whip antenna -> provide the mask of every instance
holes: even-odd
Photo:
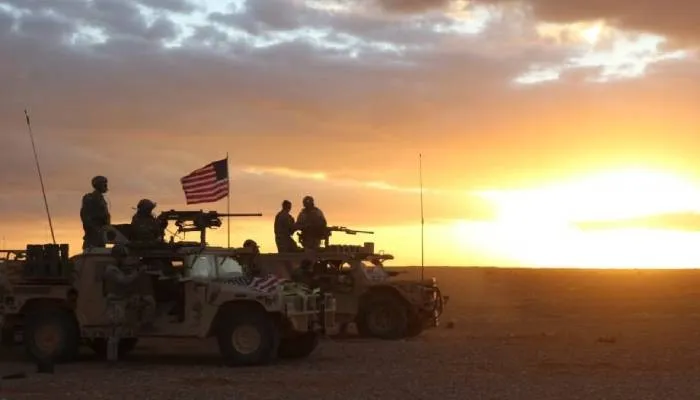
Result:
[[[29,114],[26,109],[24,111],[29,134],[31,140],[35,161],[40,182],[43,198],[49,224],[52,239],[54,246],[56,243],[56,241],[52,224],[52,220],[50,214],[47,200],[41,171],[37,153],[32,131]]]
[[[424,224],[423,201],[423,192],[422,169],[422,154],[419,154],[419,173],[420,195],[420,205],[421,227],[421,280],[425,279],[424,278]]]

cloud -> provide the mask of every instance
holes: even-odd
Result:
[[[410,223],[419,213],[417,153],[423,153],[426,211],[432,220],[490,218],[491,208],[470,193],[496,187],[520,186],[586,169],[639,158],[665,165],[695,158],[692,149],[697,147],[695,100],[700,93],[696,58],[668,58],[661,42],[625,54],[614,43],[628,40],[632,49],[642,38],[608,27],[595,45],[578,37],[590,27],[545,26],[522,8],[482,3],[419,11],[418,2],[405,2],[402,13],[377,12],[377,4],[335,1],[127,1],[73,2],[0,0],[0,74],[3,78],[3,95],[0,99],[0,169],[13,172],[0,177],[2,217],[19,221],[43,218],[43,207],[22,109],[29,108],[52,211],[58,219],[77,224],[78,203],[94,174],[110,176],[112,206],[118,219],[127,219],[139,198],[152,196],[162,207],[179,208],[185,203],[178,183],[181,176],[211,160],[230,154],[235,208],[274,214],[283,197],[298,203],[303,195],[312,193],[327,213],[343,225]],[[537,73],[558,78],[535,85],[517,84],[518,79]]]
[[[366,181],[335,177],[323,172],[311,173],[284,168],[265,168],[233,165],[230,172],[231,200],[234,207],[244,212],[263,212],[269,219],[277,212],[283,199],[290,199],[298,211],[303,196],[311,194],[329,218],[342,225],[357,223],[367,225],[400,224],[412,221],[419,210],[419,187],[403,187],[380,181]],[[127,220],[133,213],[133,208],[140,198],[147,197],[159,203],[159,209],[182,208],[190,209],[194,207],[185,205],[179,179],[185,171],[145,167],[140,170],[139,179],[133,179],[133,174],[124,174],[121,165],[103,164],[104,168],[100,171],[110,179],[110,191],[108,195],[115,220]],[[429,211],[429,220],[436,221],[448,220],[456,216],[469,220],[479,220],[491,218],[492,213],[487,204],[477,195],[466,191],[432,188],[424,188],[424,200]],[[80,176],[57,173],[46,175],[47,197],[55,217],[69,223],[79,223],[77,213],[82,195],[91,190],[89,183],[92,175],[84,171]],[[11,210],[13,220],[39,220],[43,218],[43,202],[37,176],[32,177],[27,169],[20,174],[26,179],[9,181],[0,197],[0,209]],[[217,204],[195,206],[222,210],[226,202],[222,201]]]
[[[540,21],[559,23],[571,23],[586,21],[604,20],[621,29],[654,33],[672,38],[677,43],[699,45],[700,41],[700,28],[697,17],[700,13],[700,3],[692,0],[676,0],[664,2],[649,0],[634,1],[630,0],[611,1],[601,0],[573,0],[569,1],[551,0],[474,0],[472,4],[491,4],[517,6],[527,5]],[[377,4],[387,11],[404,12],[424,12],[430,10],[446,10],[450,8],[466,7],[470,2],[459,0],[373,0]],[[367,0],[358,0],[363,3]]]

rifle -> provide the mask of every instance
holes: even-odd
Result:
[[[202,246],[206,246],[206,229],[210,229],[222,226],[221,217],[237,217],[262,216],[262,213],[219,213],[215,211],[211,211],[205,212],[201,210],[194,211],[170,210],[161,212],[156,219],[163,221],[174,221],[177,228],[177,233],[191,232],[195,231],[200,233],[200,242]]]

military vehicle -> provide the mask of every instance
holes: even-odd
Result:
[[[149,337],[172,338],[217,338],[220,351],[225,363],[230,366],[268,364],[278,358],[301,358],[310,355],[318,344],[319,336],[334,328],[335,301],[332,295],[315,292],[302,284],[268,276],[246,277],[253,255],[249,249],[241,248],[235,249],[206,246],[204,230],[221,225],[220,217],[228,215],[211,212],[170,210],[158,216],[175,222],[179,232],[200,231],[200,242],[170,240],[146,243],[129,240],[130,224],[113,225],[104,230],[107,245],[121,244],[127,247],[131,257],[139,257],[142,267],[142,281],[156,300],[156,317],[152,329],[145,331],[138,325],[138,310],[128,311],[129,323],[119,345],[119,353],[122,357],[134,348],[139,338]],[[111,328],[106,313],[102,274],[106,266],[114,262],[110,248],[93,248],[69,258],[67,245],[46,245],[42,246],[27,246],[25,257],[5,261],[4,287],[0,291],[0,312],[5,318],[3,326],[6,331],[21,331],[24,345],[29,356],[37,361],[49,358],[63,362],[75,359],[80,345],[85,344],[102,356],[106,355],[106,340]]]
[[[373,242],[365,242],[363,246],[353,245],[330,245],[328,238],[332,232],[342,232],[353,235],[359,233],[371,234],[374,232],[353,230],[345,227],[332,226],[328,228],[328,234],[323,241],[324,245],[317,250],[307,250],[296,252],[259,254],[257,263],[264,272],[269,272],[296,279],[334,295],[337,303],[336,321],[343,329],[353,322],[361,336],[381,338],[391,340],[417,336],[426,329],[439,326],[439,318],[449,297],[443,296],[435,278],[419,280],[397,278],[400,272],[387,270],[384,266],[385,261],[394,259],[392,255],[375,253]]]

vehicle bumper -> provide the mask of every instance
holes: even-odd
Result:
[[[439,327],[440,317],[444,311],[444,307],[449,300],[449,296],[443,296],[439,288],[436,285],[429,288],[427,296],[429,298],[424,307],[417,311],[424,328],[435,328]]]
[[[323,294],[313,294],[302,297],[291,298],[286,301],[286,315],[292,329],[297,332],[320,331],[323,333],[334,329],[336,322],[336,300],[332,294],[327,293]]]

